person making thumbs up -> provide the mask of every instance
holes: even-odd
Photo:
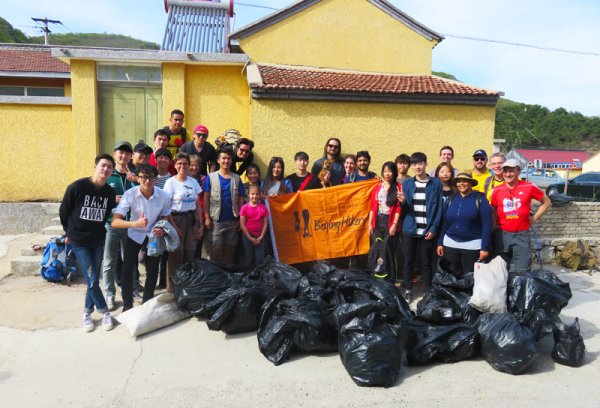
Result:
[[[155,167],[147,164],[140,164],[136,170],[137,175],[140,185],[130,189],[124,193],[114,214],[111,226],[115,228],[127,228],[128,237],[124,247],[124,258],[122,267],[121,292],[123,300],[123,311],[133,308],[133,275],[137,267],[138,259],[137,255],[141,248],[146,246],[151,233],[157,236],[164,236],[164,230],[154,227],[159,220],[165,219],[177,229],[171,215],[171,196],[166,192],[154,186],[158,173]],[[153,297],[157,281],[159,266],[159,257],[146,257],[146,281],[144,286],[143,303]],[[130,213],[130,221],[125,220],[127,213]]]

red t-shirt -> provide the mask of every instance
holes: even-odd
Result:
[[[246,227],[249,233],[254,237],[259,237],[262,232],[263,224],[267,221],[263,219],[268,217],[268,211],[264,203],[259,203],[255,206],[251,206],[248,202],[247,204],[243,205],[240,211],[240,216],[246,217]]]
[[[530,226],[529,218],[530,214],[531,198],[535,199],[541,202],[543,200],[544,194],[538,187],[531,183],[519,180],[516,186],[512,189],[505,184],[497,186],[493,190],[490,204],[496,209],[497,219],[497,224],[502,231],[513,232],[518,232],[528,230]]]

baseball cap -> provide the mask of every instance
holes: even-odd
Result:
[[[136,152],[143,152],[149,154],[153,152],[153,149],[146,144],[142,142],[135,144],[133,151]]]
[[[482,149],[478,149],[473,153],[473,157],[482,157],[486,158],[488,157],[486,151]]]
[[[520,169],[522,168],[520,163],[517,160],[513,159],[509,159],[505,161],[503,165],[503,168],[509,167],[513,168],[517,167]]]
[[[207,127],[203,125],[197,125],[194,129],[194,133],[198,133],[197,132],[204,134],[209,134],[209,131]]]
[[[156,158],[163,156],[167,156],[170,159],[174,158],[171,152],[171,151],[165,148],[159,148],[161,149],[157,149],[154,153]]]
[[[132,153],[133,151],[132,145],[127,141],[121,141],[114,145],[114,151],[119,150],[128,152]]]

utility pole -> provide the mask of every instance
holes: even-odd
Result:
[[[53,20],[46,18],[31,18],[34,22],[43,24],[43,28],[42,26],[41,29],[44,33],[45,45],[49,45],[49,35],[51,31],[48,27],[48,23],[58,24],[62,24],[62,22],[57,20]]]

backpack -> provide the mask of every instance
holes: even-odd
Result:
[[[215,140],[216,146],[217,146],[216,150],[222,150],[227,147],[231,147],[233,149],[236,145],[238,141],[243,137],[238,130],[234,129],[227,130]]]
[[[49,240],[45,247],[41,262],[40,275],[46,280],[50,282],[62,282],[70,273],[74,272],[75,267],[71,266],[70,259],[69,259],[72,251],[71,246],[64,243],[64,236],[62,237],[54,237]]]

